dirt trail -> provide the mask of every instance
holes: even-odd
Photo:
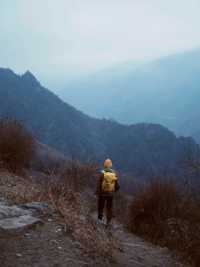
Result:
[[[91,256],[86,255],[81,244],[71,238],[70,229],[66,229],[63,221],[57,213],[53,212],[48,214],[44,217],[42,219],[44,223],[34,226],[36,227],[14,235],[5,235],[0,232],[0,267],[83,267],[156,267],[185,267],[187,266],[178,262],[166,248],[161,248],[148,243],[128,232],[120,225],[115,222],[110,230],[105,230],[110,234],[115,236],[119,241],[119,249],[115,250],[114,261],[111,263],[106,263],[105,259],[95,259],[92,254]],[[29,184],[20,183],[18,178],[14,183],[14,178],[4,175],[2,176],[7,179],[3,182],[0,178],[0,197],[4,197],[12,202],[13,198],[13,194],[18,196],[20,191],[27,194],[27,187],[29,190]],[[92,219],[96,224],[96,215],[92,214]],[[100,225],[97,227],[104,227],[104,226]]]
[[[170,252],[169,249],[160,247],[161,246],[156,246],[129,232],[120,224],[114,220],[112,224],[111,230],[108,230],[108,234],[113,234],[119,242],[119,250],[116,251],[115,256],[116,263],[109,266],[116,267],[191,267],[188,265],[180,262],[175,255],[175,253]],[[93,220],[96,220],[97,216],[95,213],[92,216]]]
[[[72,240],[64,231],[64,227],[61,222],[60,224],[58,219],[54,218],[50,218],[45,221],[43,225],[38,225],[33,229],[29,230],[22,234],[19,234],[15,236],[11,236],[1,237],[0,241],[1,247],[0,262],[0,266],[9,267],[65,267],[92,266],[90,261],[82,255],[80,245]]]
[[[107,265],[103,262],[91,258],[84,254],[80,243],[76,242],[70,238],[70,233],[67,232],[59,218],[60,217],[54,216],[45,219],[43,225],[37,225],[34,229],[28,230],[22,234],[22,233],[15,236],[0,236],[0,246],[1,251],[0,258],[0,266],[9,267],[62,267],[95,266],[128,267],[184,267],[171,254],[168,249],[158,247],[144,241],[140,238],[133,235],[124,230],[122,226],[115,224],[114,228],[108,230],[108,234],[112,234],[118,238],[119,242],[119,250],[116,251],[115,256],[115,261]]]
[[[96,266],[127,267],[180,267],[184,266],[175,260],[167,249],[154,246],[131,234],[125,231],[119,224],[107,232],[113,234],[119,239],[120,249],[115,252],[115,262],[107,264],[101,260],[93,259],[84,254],[80,243],[76,242],[70,238],[70,233],[67,232],[58,216],[54,216],[46,218],[43,225],[37,225],[34,229],[28,230],[22,234],[22,233],[15,236],[0,237],[1,250],[0,259],[0,266],[9,267],[79,267],[86,266],[91,267]]]
[[[158,246],[155,246],[149,243],[144,241],[140,238],[126,231],[121,227],[117,227],[119,228],[115,231],[115,235],[119,238],[122,248],[122,251],[117,253],[116,256],[119,266],[128,267],[180,267],[187,266],[182,264],[175,259],[167,248],[162,248]]]

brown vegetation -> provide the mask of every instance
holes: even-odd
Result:
[[[34,140],[30,133],[27,131],[21,123],[14,120],[10,120],[6,119],[8,120],[1,120],[0,123],[0,159],[1,165],[6,168],[13,172],[21,171],[21,170],[29,165],[33,155],[34,151]]]
[[[66,235],[70,235],[78,245],[84,254],[98,261],[102,261],[105,266],[109,266],[109,262],[113,260],[113,254],[117,247],[118,243],[111,233],[106,230],[104,226],[97,224],[91,213],[91,207],[96,201],[93,191],[94,191],[93,185],[96,184],[96,180],[95,176],[96,172],[96,166],[90,165],[83,165],[77,161],[68,161],[62,169],[50,172],[48,182],[46,179],[46,184],[37,180],[37,184],[31,177],[23,179],[13,175],[12,176],[3,174],[1,178],[1,187],[5,193],[2,196],[14,203],[22,204],[21,203],[36,201],[43,201],[48,202],[61,217],[65,225]],[[10,186],[6,189],[9,184]]]
[[[60,174],[60,178],[59,181],[54,178],[51,181],[48,187],[48,196],[55,209],[59,212],[62,217],[63,217],[66,224],[66,231],[71,233],[72,237],[81,244],[83,251],[93,257],[103,257],[107,260],[112,260],[112,254],[115,249],[117,245],[116,241],[111,234],[109,236],[108,234],[103,226],[97,226],[96,222],[92,219],[91,214],[91,208],[94,199],[87,199],[86,195],[84,195],[84,189],[89,188],[96,182],[95,179],[96,167],[91,165],[83,165],[78,162],[71,162],[66,164],[65,168],[63,170]]]
[[[66,161],[62,168],[58,169],[55,173],[59,180],[60,184],[65,184],[63,185],[69,189],[69,188],[74,191],[78,192],[82,192],[84,189],[93,188],[96,183],[97,166],[93,164],[83,164],[78,161],[73,160],[75,161]]]
[[[32,182],[31,181],[30,177],[28,177],[24,178],[15,174],[11,174],[11,173],[5,170],[0,172],[0,198],[5,198],[8,202],[17,204],[21,204],[34,201],[40,201],[44,195],[44,189],[43,189],[36,184]]]
[[[187,194],[186,191],[181,191],[174,182],[157,180],[144,188],[137,193],[132,203],[130,211],[130,221],[129,226],[132,232],[136,233],[143,236],[154,243],[166,246],[181,253],[188,260],[195,266],[199,266],[200,258],[200,203],[195,199],[191,198],[191,194]]]

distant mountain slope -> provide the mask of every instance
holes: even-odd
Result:
[[[92,114],[98,117],[113,118],[121,122],[128,123],[147,122],[158,123],[163,125],[174,131],[179,135],[194,136],[200,143],[200,126],[199,122],[200,110],[199,99],[200,101],[200,49],[175,55],[141,65],[136,70],[134,64],[131,71],[131,62],[129,68],[125,68],[124,65],[116,67],[115,70],[106,70],[82,81],[72,84],[60,93],[63,99],[69,100],[72,104],[89,114]]]
[[[200,153],[199,146],[190,138],[178,138],[171,132],[162,126],[155,124],[139,124],[127,126],[111,121],[94,119],[86,115],[60,100],[57,96],[41,86],[34,76],[29,71],[21,76],[17,75],[8,69],[0,69],[0,117],[13,117],[25,123],[33,133],[40,141],[57,149],[64,153],[65,155],[83,160],[96,160],[102,162],[104,158],[109,156],[113,159],[116,167],[121,170],[126,172],[133,173],[137,176],[159,174],[162,172],[174,174],[180,171],[180,165],[185,159],[190,152],[194,155],[199,157]]]

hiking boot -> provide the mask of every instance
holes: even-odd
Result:
[[[104,224],[103,219],[98,218],[97,223],[97,225],[103,225]]]

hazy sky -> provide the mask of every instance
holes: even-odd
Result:
[[[52,87],[58,80],[69,79],[74,76],[104,68],[121,62],[146,60],[159,57],[200,46],[200,0],[0,0],[0,67],[10,67],[17,72],[21,73],[28,69],[34,73],[46,85]]]

